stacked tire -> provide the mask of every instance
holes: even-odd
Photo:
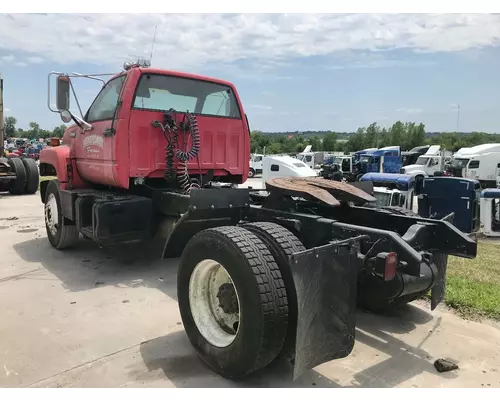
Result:
[[[36,162],[30,158],[22,158],[14,157],[8,159],[8,164],[10,165],[11,171],[16,174],[16,179],[12,180],[9,187],[9,193],[13,195],[34,194],[38,190],[39,180],[39,171]]]

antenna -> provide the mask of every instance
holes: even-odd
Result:
[[[461,105],[457,104],[457,115],[456,130],[458,133],[459,129],[460,115],[460,106]]]
[[[151,51],[150,56],[150,65],[152,62],[152,57],[153,57],[155,41],[157,29],[157,24],[155,27],[153,38]]]

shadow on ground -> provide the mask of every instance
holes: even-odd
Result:
[[[68,291],[83,291],[106,285],[133,287],[143,286],[158,289],[176,301],[176,274],[178,259],[160,260],[161,247],[154,245],[139,245],[115,248],[100,248],[93,242],[81,240],[75,249],[60,251],[53,249],[45,238],[26,241],[13,246],[25,261],[39,263],[58,278]],[[141,343],[139,350],[147,370],[129,371],[129,375],[139,381],[146,381],[159,373],[178,387],[205,387],[209,386],[232,387],[341,387],[337,383],[314,370],[308,371],[293,383],[292,378],[293,366],[286,360],[277,360],[265,369],[243,380],[232,381],[221,378],[205,365],[196,354],[183,331],[179,331]],[[440,323],[439,317],[426,338],[417,346],[412,346],[392,335],[403,335],[411,333],[417,326],[432,321],[432,316],[424,310],[410,304],[389,315],[380,316],[358,311],[357,319],[356,342],[364,344],[385,355],[384,360],[374,365],[353,373],[352,380],[346,387],[394,387],[422,373],[438,374],[433,366],[434,357],[420,348]],[[456,374],[439,374],[443,379],[456,379]]]

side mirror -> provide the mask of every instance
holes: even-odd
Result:
[[[69,110],[70,102],[70,77],[62,75],[57,77],[56,92],[56,107],[60,112]]]
[[[70,112],[68,110],[64,110],[60,112],[60,115],[61,119],[64,123],[68,123],[72,121],[72,117]]]

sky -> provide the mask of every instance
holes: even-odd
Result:
[[[6,116],[15,116],[20,128],[27,129],[30,121],[36,121],[43,129],[50,129],[62,123],[57,113],[50,112],[47,107],[47,76],[52,71],[88,73],[113,73],[121,71],[123,62],[150,55],[155,25],[157,29],[152,62],[153,67],[191,72],[228,80],[236,85],[252,130],[277,131],[328,130],[350,132],[374,122],[387,127],[397,120],[423,122],[429,131],[481,131],[500,134],[500,14],[167,14],[0,14],[0,72],[4,80],[4,99]],[[100,88],[99,82],[78,78],[75,88],[84,113]]]

